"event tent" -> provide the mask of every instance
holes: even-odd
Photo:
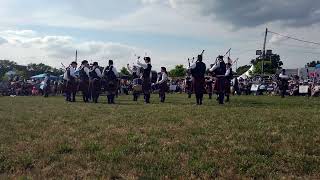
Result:
[[[33,76],[30,78],[36,80],[40,80],[44,79],[47,75],[48,74],[38,74],[40,75]],[[56,76],[50,75],[50,80],[56,80],[59,78]]]

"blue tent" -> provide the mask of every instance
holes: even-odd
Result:
[[[316,69],[320,69],[320,64],[317,64],[316,67]]]
[[[44,79],[47,75],[48,74],[38,74],[40,75],[33,76],[30,78],[36,80],[40,80]],[[50,80],[57,80],[58,78],[58,77],[51,75],[50,76]]]

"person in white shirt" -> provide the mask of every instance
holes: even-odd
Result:
[[[101,82],[102,74],[99,68],[98,62],[94,62],[93,65],[93,66],[90,72],[90,80],[91,78],[90,85],[90,90],[93,102],[96,103],[98,103],[99,95],[100,97],[101,86]]]
[[[83,100],[85,103],[89,102],[90,95],[89,92],[89,87],[90,73],[89,64],[87,60],[83,60],[79,69],[80,82],[79,89],[81,91],[82,91]]]
[[[65,73],[64,74],[64,86],[65,90],[64,90],[66,97],[66,101],[70,102],[74,102],[76,101],[75,96],[76,98],[77,87],[76,78],[77,78],[75,74],[77,66],[77,62],[72,62],[66,69]]]
[[[139,67],[138,67],[135,65],[134,64],[132,68],[128,65],[130,64],[127,64],[127,68],[130,73],[131,74],[133,79],[140,78],[140,72]]]
[[[168,89],[167,80],[168,82],[168,75],[167,71],[165,67],[161,67],[161,75],[158,80],[157,84],[159,84],[159,92],[160,102],[164,103],[165,102],[166,94],[165,94]]]
[[[115,67],[113,65],[113,60],[109,60],[108,66],[104,68],[103,73],[104,78],[105,76],[106,82],[106,88],[107,94],[108,104],[115,104],[115,96],[117,92],[118,88],[118,80],[119,74]]]

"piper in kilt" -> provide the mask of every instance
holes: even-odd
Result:
[[[197,106],[198,105],[202,105],[203,101],[203,95],[205,91],[205,77],[206,67],[205,63],[202,62],[203,57],[202,53],[201,55],[198,55],[198,57],[197,62],[190,66],[191,73],[193,77],[193,87],[196,97]]]
[[[117,77],[118,79],[118,73],[116,69],[113,65],[113,60],[109,60],[108,66],[104,68],[103,72],[103,76],[105,80],[105,89],[107,94],[108,104],[115,104],[115,98],[118,88],[118,82]]]
[[[87,103],[88,102],[89,102],[90,95],[89,94],[89,80],[90,74],[89,64],[87,60],[83,60],[79,69],[80,82],[79,86],[79,90],[82,91],[83,101]]]
[[[225,91],[226,79],[225,75],[226,73],[226,65],[223,59],[223,56],[218,56],[216,64],[208,71],[214,72],[216,77],[214,86],[214,90],[217,92],[218,96],[219,105],[220,104],[224,104]]]
[[[94,103],[98,103],[99,95],[100,97],[101,85],[101,81],[102,75],[97,62],[94,62],[93,65],[92,70],[90,72],[90,88],[92,99]]]
[[[67,67],[65,72],[64,75],[64,92],[66,97],[66,101],[70,102],[74,102],[76,101],[75,98],[77,90],[77,85],[75,71],[76,73],[77,64],[76,62],[72,62],[69,67]]]

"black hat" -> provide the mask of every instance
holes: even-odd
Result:
[[[77,65],[77,62],[74,61],[70,64],[73,65]]]
[[[84,64],[88,64],[88,61],[87,60],[83,60],[81,64],[84,65]]]
[[[113,60],[109,60],[109,65],[113,65]]]
[[[198,56],[197,60],[201,62],[203,60],[203,56],[202,55],[198,55]]]
[[[94,62],[93,65],[94,66],[98,66],[98,62]]]
[[[144,60],[148,62],[151,62],[151,58],[149,57],[144,57]]]

